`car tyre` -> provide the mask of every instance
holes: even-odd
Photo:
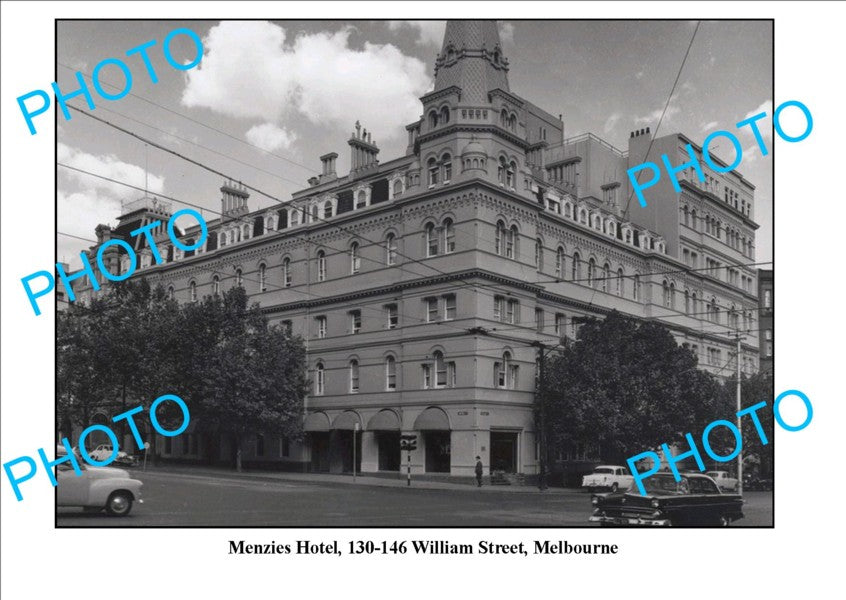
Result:
[[[105,507],[107,512],[110,516],[120,517],[128,515],[131,511],[133,500],[132,496],[129,492],[123,491],[116,491],[110,495]]]
[[[616,482],[614,482],[611,487],[611,492],[613,493],[617,493],[618,489],[618,483]]]
[[[718,526],[723,527],[729,527],[732,520],[725,516],[721,516],[718,520]]]

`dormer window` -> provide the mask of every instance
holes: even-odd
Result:
[[[367,195],[365,190],[359,190],[356,196],[356,209],[361,209],[367,207]]]

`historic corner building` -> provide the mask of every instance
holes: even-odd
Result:
[[[349,140],[351,172],[338,175],[335,152],[322,156],[322,173],[284,204],[251,212],[246,188],[228,181],[221,188],[221,218],[210,222],[207,242],[198,252],[180,252],[159,232],[168,259],[156,266],[142,236],[133,239],[147,277],[184,303],[241,284],[274,322],[280,322],[306,342],[312,390],[306,401],[303,443],[290,442],[273,432],[258,432],[243,455],[246,461],[277,463],[275,467],[335,472],[352,470],[354,457],[361,472],[406,470],[400,435],[417,435],[417,449],[411,453],[411,471],[471,476],[477,454],[487,468],[525,474],[538,473],[538,450],[533,409],[538,341],[550,347],[575,334],[580,317],[617,311],[664,322],[679,341],[698,355],[701,367],[723,376],[734,372],[736,331],[752,331],[742,338],[741,367],[747,374],[757,371],[759,356],[755,257],[754,186],[737,172],[709,172],[703,184],[690,169],[681,175],[680,194],[666,179],[649,190],[649,206],[629,205],[626,169],[666,153],[678,164],[689,161],[684,146],[692,141],[679,133],[656,138],[648,158],[649,130],[633,131],[624,152],[591,134],[564,139],[564,121],[510,91],[508,69],[494,21],[449,21],[436,63],[434,90],[422,97],[422,117],[408,126],[406,155],[380,163],[372,133],[357,123]],[[168,203],[145,198],[126,206],[116,228],[97,227],[98,243],[170,215]],[[200,459],[196,433],[159,444],[167,457]],[[576,444],[558,458],[572,462],[598,459],[597,449]],[[220,460],[230,459],[232,448],[225,435],[214,448]],[[126,268],[118,254],[106,255],[112,272]],[[185,231],[185,241],[197,239],[197,229]]]

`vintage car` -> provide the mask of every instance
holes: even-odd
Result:
[[[592,473],[583,477],[582,487],[587,488],[590,493],[600,489],[605,489],[615,493],[620,489],[625,490],[632,484],[633,478],[626,467],[613,465],[611,466],[606,465],[602,466],[597,466]]]
[[[728,472],[724,471],[709,471],[705,473],[717,483],[721,490],[726,491],[738,491],[738,480],[730,476]]]
[[[588,520],[604,526],[635,525],[650,526],[728,526],[733,521],[743,518],[741,496],[736,494],[723,494],[713,479],[703,474],[693,473],[682,474],[678,483],[671,473],[659,473],[641,481],[647,495],[641,495],[635,483],[624,493],[595,494],[592,498],[594,513]]]
[[[107,467],[93,467],[84,463],[80,458],[76,460],[83,475],[77,475],[72,465],[66,461],[56,466],[57,492],[57,507],[82,507],[88,512],[99,512],[105,509],[110,516],[125,516],[129,514],[134,501],[142,503],[141,492],[142,482],[131,478],[126,470]],[[57,447],[57,459],[67,454],[63,445]]]
[[[106,461],[113,455],[113,446],[110,444],[101,444],[93,450],[89,452],[89,456],[96,461]],[[123,451],[118,451],[113,461],[114,465],[129,466],[137,466],[138,462],[138,458]]]

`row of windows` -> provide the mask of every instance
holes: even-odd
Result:
[[[429,361],[421,363],[421,389],[431,389],[452,388],[456,386],[456,363],[445,359],[444,354],[440,351],[434,351]],[[502,359],[494,362],[494,376],[493,387],[507,389],[516,389],[519,383],[519,365],[514,363],[511,353],[507,351],[502,354]],[[395,357],[390,355],[385,358],[384,365],[384,391],[393,391],[397,389],[397,362]],[[357,393],[361,390],[360,362],[356,359],[351,359],[348,364],[347,370],[348,376],[348,393]],[[326,368],[324,362],[318,362],[315,367],[314,374],[314,395],[319,396],[325,395],[326,385]]]
[[[454,320],[456,316],[456,294],[445,294],[439,297],[428,297],[424,299],[425,322],[447,321]],[[386,329],[396,329],[399,324],[398,305],[392,303],[383,306],[383,318]],[[355,309],[347,313],[350,334],[357,334],[362,332],[362,317],[361,310]],[[328,326],[328,316],[320,315],[315,317],[318,339],[327,338]]]
[[[704,218],[704,232],[722,241],[727,245],[741,252],[744,256],[752,257],[754,253],[754,242],[752,236],[748,237],[739,230],[728,225],[724,225],[721,220],[713,217],[708,213]],[[682,224],[699,232],[699,220],[696,209],[690,209],[686,204],[680,208]],[[722,238],[725,233],[725,239]]]
[[[547,210],[571,219],[577,223],[595,230],[615,239],[621,240],[626,244],[648,250],[653,250],[666,254],[666,243],[660,237],[645,230],[641,231],[633,229],[628,223],[618,224],[616,220],[610,215],[603,216],[600,212],[589,210],[587,206],[575,206],[568,196],[562,201],[547,195],[544,200]],[[607,195],[609,199],[616,201],[616,193]],[[616,191],[615,187],[609,191]]]

